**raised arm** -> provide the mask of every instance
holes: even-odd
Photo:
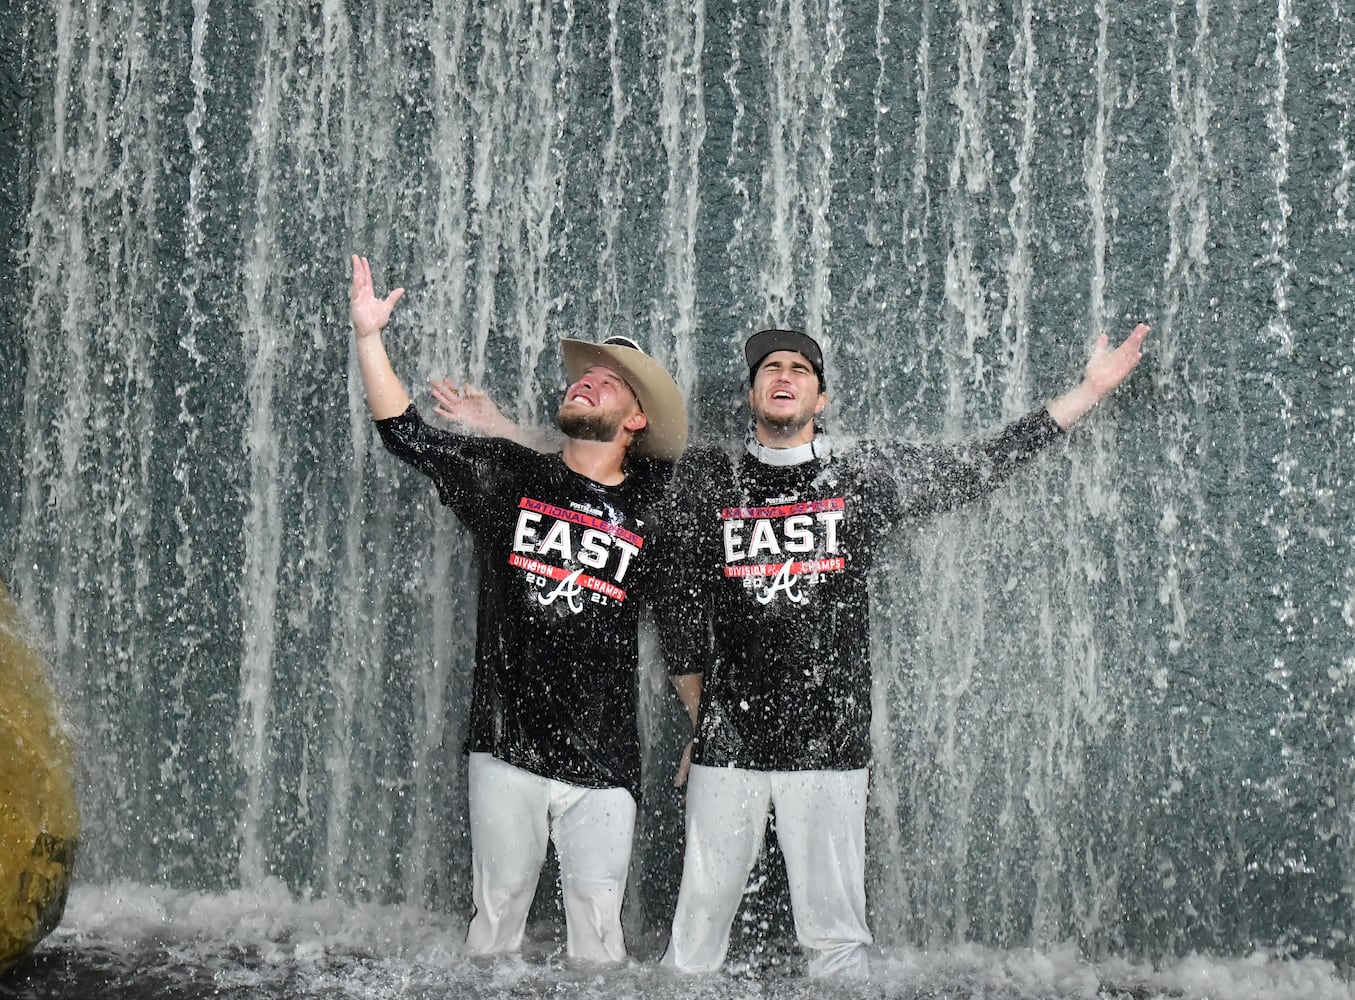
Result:
[[[994,436],[965,445],[923,446],[877,443],[876,465],[892,471],[896,488],[881,493],[882,517],[918,515],[947,511],[990,494],[1015,471],[1068,429],[1129,375],[1141,359],[1141,345],[1149,330],[1147,324],[1139,324],[1119,347],[1110,351],[1105,336],[1099,337],[1080,384],[1043,407],[1012,422]]]
[[[1086,367],[1083,380],[1079,385],[1047,404],[1046,409],[1063,430],[1067,430],[1123,381],[1134,369],[1142,357],[1141,346],[1150,329],[1148,325],[1139,323],[1119,347],[1112,350],[1108,347],[1108,337],[1103,334],[1098,339]]]
[[[382,300],[375,296],[369,263],[365,257],[354,254],[352,258],[352,282],[350,292],[350,313],[355,339],[355,347],[369,408],[374,419],[380,420],[401,415],[410,406],[410,399],[391,366],[381,335],[395,305],[404,294],[403,288],[397,288]]]

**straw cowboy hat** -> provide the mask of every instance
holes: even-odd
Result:
[[[685,449],[688,436],[688,424],[684,401],[675,381],[663,367],[627,337],[612,337],[600,344],[566,338],[560,341],[565,370],[571,384],[580,379],[589,368],[598,365],[607,367],[620,374],[637,398],[647,418],[647,427],[637,436],[633,448],[635,453],[675,462]]]

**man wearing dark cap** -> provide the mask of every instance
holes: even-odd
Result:
[[[871,938],[865,915],[864,867],[867,771],[870,755],[871,678],[867,579],[875,552],[902,519],[948,510],[989,493],[1117,386],[1137,364],[1147,327],[1142,324],[1113,352],[1101,337],[1080,386],[1008,426],[992,439],[964,447],[922,446],[890,441],[865,442],[833,451],[814,425],[828,401],[821,347],[801,331],[778,329],[757,332],[746,344],[753,426],[743,455],[705,449],[687,453],[674,490],[686,517],[685,588],[697,606],[666,621],[664,652],[674,674],[703,676],[699,687],[688,676],[679,690],[690,704],[699,688],[699,713],[687,786],[685,860],[672,932],[664,963],[684,971],[713,971],[725,961],[730,930],[772,810],[786,867],[796,932],[814,975],[865,975]]]
[[[670,571],[661,505],[665,482],[630,472],[627,460],[632,453],[674,463],[686,447],[687,423],[683,399],[671,375],[624,337],[601,344],[566,339],[560,344],[570,383],[557,418],[565,437],[562,453],[539,454],[511,442],[453,434],[425,425],[393,370],[380,336],[403,289],[377,299],[367,259],[354,255],[350,307],[357,355],[368,403],[386,448],[433,480],[442,503],[454,510],[473,535],[479,584],[474,678],[467,745],[474,907],[466,943],[478,955],[518,951],[549,837],[559,855],[569,957],[589,961],[621,961],[625,956],[620,914],[631,851],[640,774],[636,695],[638,601],[651,599]]]

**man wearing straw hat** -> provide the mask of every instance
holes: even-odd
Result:
[[[518,951],[549,838],[559,855],[569,957],[593,962],[625,959],[620,914],[632,845],[640,772],[636,695],[638,601],[652,599],[669,573],[662,511],[663,481],[632,472],[626,460],[634,454],[675,462],[687,444],[685,402],[671,376],[632,342],[618,337],[601,344],[564,339],[560,346],[570,383],[557,418],[565,439],[562,453],[544,455],[509,442],[454,434],[425,425],[393,370],[380,336],[403,289],[377,299],[367,259],[354,255],[350,307],[357,356],[368,404],[386,448],[433,480],[442,504],[451,507],[473,535],[479,580],[475,665],[467,747],[474,908],[466,943],[478,955]]]

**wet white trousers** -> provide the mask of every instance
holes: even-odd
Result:
[[[470,753],[468,779],[474,910],[466,938],[469,950],[477,954],[504,954],[519,951],[549,838],[555,845],[560,866],[569,958],[593,962],[621,962],[626,956],[620,917],[633,840],[637,806],[629,792],[621,788],[592,789],[548,779],[503,762],[487,753]]]
[[[869,972],[868,949],[873,940],[866,924],[864,878],[867,771],[762,771],[693,765],[688,779],[686,809],[686,852],[672,932],[664,964],[688,972],[718,970],[725,958],[732,926],[745,886],[762,845],[769,811],[775,809],[777,837],[784,856],[797,939],[810,957],[810,975],[866,976]]]

